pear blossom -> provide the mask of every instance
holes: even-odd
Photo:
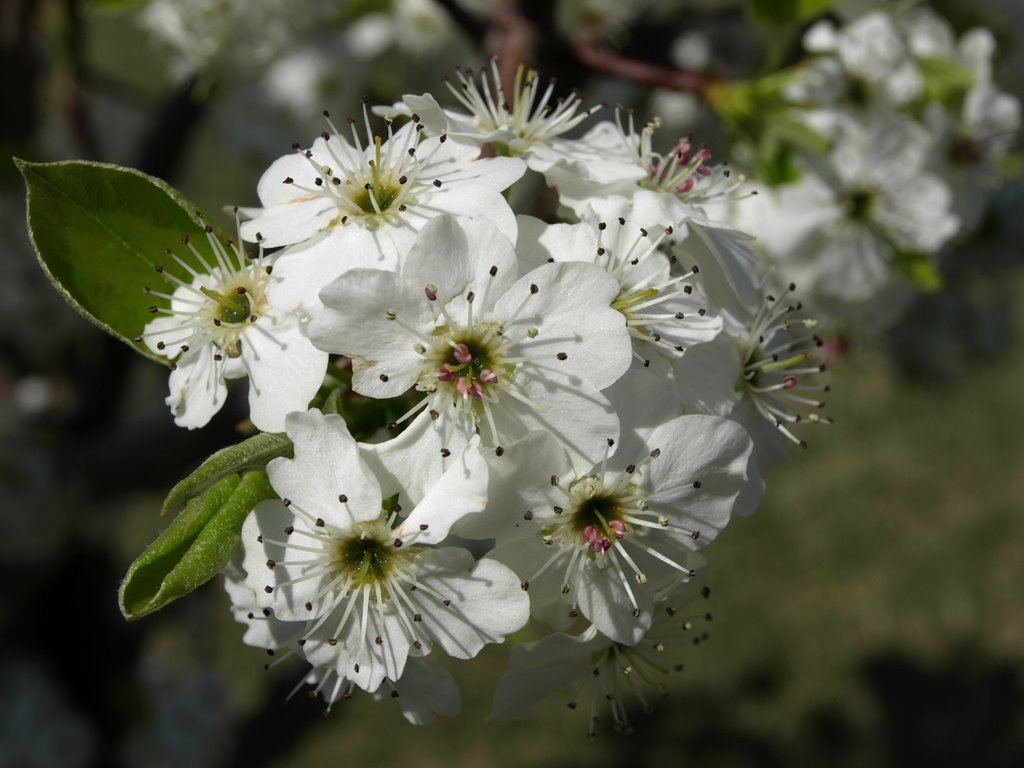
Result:
[[[588,735],[594,738],[605,706],[609,710],[613,730],[622,733],[632,732],[627,701],[634,698],[647,715],[655,709],[645,688],[661,698],[668,695],[671,678],[685,669],[679,649],[699,645],[710,637],[707,628],[713,615],[697,603],[710,597],[710,588],[704,587],[695,596],[689,584],[683,589],[691,595],[685,598],[677,592],[661,598],[655,608],[655,617],[649,632],[637,643],[619,643],[602,635],[593,624],[578,635],[558,633],[513,648],[510,669],[498,684],[490,716],[501,719],[521,718],[528,715],[536,703],[562,689],[573,688],[566,704],[570,709],[588,712]]]
[[[342,678],[372,693],[386,680],[399,681],[410,656],[426,655],[436,645],[455,658],[472,658],[487,642],[497,642],[526,623],[528,598],[519,590],[518,579],[508,568],[490,559],[475,561],[469,551],[453,546],[433,547],[445,540],[449,527],[465,514],[481,510],[486,502],[487,468],[474,444],[455,457],[429,494],[402,519],[400,505],[385,511],[379,483],[365,464],[342,419],[313,410],[288,416],[287,431],[295,446],[295,458],[270,461],[266,472],[282,500],[259,503],[242,527],[244,582],[256,597],[258,608],[269,610],[274,620],[301,625],[301,634],[292,647],[316,668],[332,670],[337,676],[334,685],[343,686]]]
[[[263,208],[241,209],[250,219],[242,224],[242,235],[253,239],[258,235],[266,247],[291,246],[276,265],[287,281],[283,299],[314,314],[319,308],[317,294],[323,285],[355,266],[396,270],[423,225],[442,213],[485,216],[510,239],[515,239],[515,216],[500,192],[522,176],[526,166],[516,158],[478,159],[479,149],[438,136],[422,138],[420,123],[409,121],[396,131],[388,120],[386,138],[374,134],[364,105],[365,146],[352,120],[350,142],[325,113],[330,131],[324,131],[308,150],[293,144],[294,152],[275,161],[260,179],[257,189]]]
[[[630,199],[641,189],[654,190],[673,204],[670,222],[680,222],[693,216],[704,217],[704,213],[700,206],[733,198],[745,179],[734,175],[725,164],[712,165],[710,151],[686,138],[679,139],[667,153],[654,149],[653,136],[662,123],[657,119],[647,122],[638,130],[632,113],[628,111],[624,125],[621,110],[614,121],[602,121],[576,142],[569,162],[553,166],[545,174],[548,183],[558,188],[560,203],[579,217],[597,199],[618,196]],[[585,172],[580,172],[574,158],[587,165]]]
[[[224,571],[224,584],[235,620],[247,628],[242,641],[251,646],[264,649],[274,660],[266,665],[267,669],[291,657],[290,647],[298,648],[307,623],[278,620],[271,609],[260,606],[255,593],[246,584],[246,574],[239,556]],[[385,680],[382,686],[370,694],[375,700],[390,699],[398,701],[407,720],[415,724],[426,724],[439,715],[454,717],[460,709],[459,693],[456,684],[448,672],[419,658],[408,659],[402,675],[398,681]],[[352,681],[336,672],[333,667],[313,667],[303,677],[288,697],[294,695],[305,684],[311,685],[310,694],[315,697],[322,696],[326,704],[325,713],[329,713],[337,700],[350,698],[356,686]]]
[[[273,259],[265,257],[261,245],[258,255],[247,254],[240,243],[221,244],[208,225],[206,229],[210,250],[206,256],[185,236],[183,242],[204,270],[200,272],[169,250],[167,255],[192,277],[188,282],[157,266],[157,274],[176,287],[171,294],[148,288],[148,294],[164,301],[149,308],[156,316],[135,341],[143,341],[154,352],[175,361],[169,380],[170,394],[167,401],[178,425],[192,429],[204,426],[226,401],[226,379],[249,377],[250,420],[262,431],[281,432],[287,412],[304,409],[322,384],[328,355],[312,346],[303,333],[303,317],[282,307],[278,299],[280,280],[271,277]]]
[[[572,151],[572,144],[558,138],[571,131],[594,113],[601,105],[579,112],[581,100],[577,94],[554,98],[554,80],[544,85],[535,69],[528,70],[521,64],[517,67],[511,94],[506,94],[502,85],[497,59],[492,59],[489,67],[481,70],[478,84],[474,81],[472,72],[459,70],[457,74],[458,83],[447,82],[448,89],[466,112],[443,109],[431,94],[405,95],[397,107],[400,111],[417,114],[430,136],[447,134],[453,138],[474,143],[496,145],[512,156],[521,156],[531,169],[543,173],[556,163],[564,161],[567,153]]]
[[[902,255],[933,255],[959,231],[959,222],[952,210],[952,195],[946,182],[927,170],[929,137],[925,130],[915,123],[893,114],[877,116],[865,125],[844,119],[842,136],[832,153],[822,162],[806,167],[799,181],[763,192],[758,198],[735,208],[733,224],[756,235],[759,247],[778,267],[783,279],[798,283],[816,301],[816,308],[837,301],[836,309],[872,299],[888,282]]]
[[[545,264],[520,277],[513,245],[495,227],[485,220],[441,216],[423,228],[399,273],[365,269],[353,270],[321,291],[324,310],[310,323],[309,336],[318,347],[353,358],[353,389],[370,397],[393,397],[413,387],[425,394],[404,418],[443,419],[450,430],[481,434],[483,444],[496,450],[535,429],[553,432],[573,455],[586,464],[600,456],[606,440],[618,436],[618,420],[600,390],[610,385],[628,369],[631,352],[625,317],[610,306],[619,291],[618,283],[600,268],[580,263]]]
[[[619,290],[610,305],[624,316],[632,343],[634,361],[646,367],[665,361],[665,369],[692,344],[710,340],[721,330],[721,320],[709,314],[696,276],[699,269],[689,268],[676,275],[671,274],[670,257],[658,248],[674,233],[674,227],[642,226],[625,200],[618,200],[578,224],[547,224],[529,217],[519,217],[520,233],[517,250],[524,265],[582,261],[601,267],[619,283]]]
[[[924,89],[924,79],[908,42],[890,14],[877,9],[839,28],[830,20],[817,21],[803,36],[805,50],[822,58],[808,64],[811,73],[808,84],[816,77],[837,80],[837,87],[829,88],[835,93],[841,93],[846,102],[854,106],[864,106],[876,103],[884,105],[903,105],[920,96]],[[795,92],[790,94],[799,101],[802,95]],[[825,90],[819,87],[816,92],[820,94]]]
[[[826,403],[821,398],[831,388],[822,375],[825,369],[820,349],[822,341],[812,333],[817,321],[801,314],[802,305],[789,300],[789,294],[797,287],[792,284],[776,295],[768,292],[759,306],[744,313],[723,313],[725,324],[722,333],[711,341],[693,346],[676,365],[674,380],[680,400],[688,412],[725,416],[740,423],[754,440],[747,482],[739,495],[734,511],[741,515],[751,515],[765,491],[764,473],[769,468],[787,461],[786,441],[806,447],[807,443],[793,432],[794,425],[831,423],[831,419],[820,414]]]
[[[489,460],[495,473],[487,512],[457,527],[461,536],[489,534],[497,542],[490,556],[514,569],[531,595],[531,613],[556,627],[581,614],[607,636],[621,643],[635,644],[650,626],[654,592],[691,577],[704,560],[695,550],[711,542],[725,526],[746,477],[752,441],[738,424],[723,418],[696,415],[675,417],[649,433],[645,452],[638,456],[615,453],[582,472],[574,469],[554,440],[538,432],[507,448],[504,457]],[[499,469],[499,461],[513,468]]]

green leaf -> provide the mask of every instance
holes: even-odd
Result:
[[[261,433],[234,445],[224,448],[211,455],[193,472],[174,486],[164,501],[161,514],[165,514],[201,494],[223,479],[249,469],[263,469],[271,459],[282,456],[292,456],[293,444],[284,434],[270,433]]]
[[[144,344],[132,342],[153,316],[148,307],[166,305],[166,301],[145,295],[147,285],[171,293],[171,283],[155,273],[155,266],[164,265],[167,274],[191,282],[189,273],[165,254],[165,249],[180,244],[183,234],[205,247],[204,220],[186,198],[162,181],[134,170],[111,165],[80,161],[40,164],[14,159],[28,188],[28,228],[40,262],[58,292],[89,320],[153,360],[169,365],[169,360],[150,351]],[[174,252],[190,266],[204,272],[202,264],[187,247],[180,247]]]
[[[153,612],[202,585],[227,565],[239,545],[241,528],[248,513],[260,501],[275,497],[265,471],[259,470],[223,478],[200,496],[189,501],[185,509],[171,524],[130,566],[119,591],[119,606],[126,619],[133,620]]]
[[[947,103],[950,107],[958,108],[961,101],[974,82],[974,76],[970,69],[958,62],[941,58],[921,57],[917,62],[924,79],[925,101],[930,102],[936,101]]]

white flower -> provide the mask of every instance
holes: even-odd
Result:
[[[630,199],[641,189],[656,191],[674,204],[669,221],[679,223],[693,216],[704,217],[700,205],[732,198],[744,180],[741,176],[734,177],[724,164],[710,166],[711,152],[705,147],[696,146],[687,138],[680,139],[666,154],[653,149],[653,136],[661,122],[655,118],[637,131],[632,113],[627,113],[626,126],[622,122],[621,112],[617,112],[615,122],[602,121],[570,147],[567,162],[557,164],[544,173],[550,185],[558,186],[560,202],[581,218],[596,199],[617,196]]]
[[[951,209],[952,195],[947,184],[926,169],[930,139],[922,127],[896,115],[876,115],[866,126],[844,119],[841,137],[831,155],[805,172],[798,182],[769,190],[737,209],[738,225],[756,235],[758,244],[780,270],[785,279],[795,281],[824,307],[830,301],[854,303],[870,301],[890,281],[901,255],[933,255],[959,230],[959,222]]]
[[[468,551],[454,547],[426,548],[444,540],[450,526],[465,514],[481,510],[486,502],[487,469],[474,444],[452,461],[424,499],[398,524],[400,508],[384,511],[379,484],[364,463],[341,418],[311,411],[288,416],[288,433],[295,445],[295,459],[276,459],[266,467],[272,484],[283,500],[260,503],[244,523],[242,537],[247,586],[255,593],[259,607],[269,609],[275,620],[302,623],[302,632],[294,647],[315,667],[326,668],[372,693],[386,679],[399,681],[409,656],[426,655],[435,643],[457,658],[472,658],[487,642],[498,642],[524,624],[529,610],[516,576],[503,565],[488,559],[475,561]]]
[[[531,594],[531,613],[557,627],[581,613],[605,635],[628,645],[637,642],[650,626],[653,592],[691,577],[704,560],[695,550],[714,539],[727,523],[744,479],[752,442],[737,423],[713,416],[679,416],[649,432],[645,453],[620,457],[618,453],[583,471],[575,471],[557,445],[546,435],[538,432],[509,447],[502,458],[490,460],[495,476],[490,490],[491,503],[485,515],[466,521],[457,529],[460,536],[487,535],[497,540],[491,556],[513,568]]]
[[[845,90],[846,102],[858,107],[877,102],[886,105],[903,105],[922,94],[924,86],[923,78],[906,40],[888,13],[873,10],[838,30],[831,21],[822,21],[809,28],[803,40],[806,51],[825,57],[823,62],[812,62],[809,66],[809,78],[813,80],[838,75]],[[831,65],[829,56],[840,64],[838,70]]]
[[[556,139],[577,126],[595,112],[600,106],[579,113],[580,97],[575,93],[565,97],[554,98],[554,80],[543,86],[536,70],[527,70],[521,63],[517,68],[512,93],[507,95],[503,90],[497,59],[492,59],[489,68],[481,70],[479,86],[474,82],[472,72],[458,70],[458,84],[447,83],[449,89],[466,112],[462,113],[441,108],[432,95],[404,95],[401,108],[417,114],[430,135],[446,134],[478,144],[498,144],[511,155],[522,156],[531,169],[542,172],[564,158],[566,145]]]
[[[669,257],[659,249],[674,228],[638,220],[623,199],[614,205],[604,207],[592,217],[599,219],[578,224],[547,224],[529,217],[520,217],[517,250],[523,263],[530,265],[582,261],[602,268],[619,283],[619,289],[610,306],[624,316],[632,342],[634,360],[645,367],[665,361],[674,361],[692,344],[710,340],[721,330],[721,320],[708,314],[702,292],[694,290],[696,269],[686,269],[679,275],[671,275]]]
[[[268,669],[296,654],[292,651],[303,647],[299,643],[307,626],[306,622],[285,621],[276,618],[270,608],[260,606],[255,594],[245,583],[246,575],[239,556],[225,570],[225,589],[230,599],[232,612],[236,621],[247,628],[242,641],[251,646],[263,649],[276,660],[264,666]],[[408,659],[401,677],[397,682],[389,680],[370,695],[376,700],[383,700],[385,688],[389,698],[398,701],[407,720],[414,724],[426,724],[437,715],[456,716],[460,707],[458,690],[450,673],[419,658]],[[356,684],[336,671],[333,667],[313,667],[289,695],[290,699],[305,682],[313,686],[310,695],[324,697],[327,713],[338,700],[350,698]]]
[[[535,429],[553,432],[580,461],[592,463],[601,453],[606,440],[618,436],[618,419],[599,390],[611,385],[629,367],[630,345],[624,317],[611,307],[619,285],[602,270],[582,263],[546,264],[517,279],[516,255],[510,242],[485,220],[440,217],[423,228],[400,274],[377,270],[355,269],[320,292],[325,310],[310,323],[310,337],[318,347],[353,358],[353,388],[361,394],[381,398],[397,396],[414,386],[426,394],[406,418],[423,408],[422,418],[444,419],[449,428],[472,434],[479,429],[484,444],[497,449]]]
[[[777,296],[768,294],[757,309],[740,314],[724,313],[725,329],[713,341],[693,346],[676,365],[675,379],[678,395],[688,412],[721,415],[739,422],[752,437],[754,446],[748,479],[735,506],[737,514],[750,515],[758,505],[765,489],[764,474],[769,467],[785,462],[788,457],[785,447],[786,439],[806,448],[806,442],[793,433],[792,426],[805,423],[832,423],[818,412],[826,405],[821,396],[830,389],[821,376],[825,369],[819,349],[821,341],[811,333],[817,322],[799,314],[800,305],[786,299],[795,286],[791,285]]]
[[[303,41],[303,37],[324,24],[336,11],[333,3],[322,0],[314,0],[304,3],[301,13],[296,13],[293,5],[287,0],[155,0],[139,10],[139,22],[162,46],[170,51],[170,68],[180,79],[191,76],[198,72],[213,72],[222,77],[244,77],[265,67]]]
[[[327,364],[327,354],[313,347],[303,334],[299,315],[280,308],[270,260],[264,257],[261,245],[258,255],[246,254],[240,244],[229,242],[227,248],[206,228],[212,255],[209,260],[185,237],[183,241],[206,271],[195,270],[168,250],[170,257],[193,277],[189,283],[157,266],[157,272],[176,287],[172,295],[149,289],[149,294],[165,300],[170,306],[153,305],[149,310],[160,316],[149,323],[137,341],[143,341],[154,351],[176,361],[169,380],[170,394],[167,400],[177,424],[191,429],[201,427],[224,405],[227,379],[249,377],[250,418],[260,431],[282,432],[287,412],[304,409],[320,387]]]
[[[500,192],[522,176],[526,166],[516,158],[477,159],[479,151],[474,147],[447,140],[446,136],[421,139],[419,125],[409,122],[394,133],[388,120],[386,139],[373,135],[364,105],[365,134],[373,139],[364,147],[352,120],[352,142],[347,140],[327,116],[330,132],[325,131],[309,150],[300,149],[275,161],[261,178],[257,190],[264,208],[242,209],[252,219],[242,224],[242,234],[252,239],[259,235],[265,247],[292,245],[276,265],[288,284],[282,299],[316,312],[318,289],[347,270],[361,265],[395,270],[424,224],[443,212],[485,216],[512,240],[516,232],[514,215]]]
[[[655,708],[643,690],[648,687],[656,696],[668,695],[671,676],[684,671],[679,648],[696,646],[709,638],[706,628],[713,616],[695,602],[710,597],[710,589],[705,587],[687,600],[673,594],[658,603],[651,629],[637,644],[624,644],[602,636],[593,625],[578,635],[554,634],[534,642],[516,646],[512,650],[511,670],[499,681],[490,716],[502,719],[526,717],[540,700],[571,685],[574,689],[566,704],[572,709],[582,708],[588,715],[588,735],[594,737],[605,706],[610,710],[613,729],[617,732],[632,732],[627,701],[635,697],[645,713],[650,714]]]

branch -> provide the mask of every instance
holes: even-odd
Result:
[[[594,70],[621,78],[678,91],[693,93],[703,100],[712,85],[721,82],[722,78],[716,73],[697,72],[674,69],[636,60],[587,44],[580,43],[573,46],[573,52],[582,64]]]

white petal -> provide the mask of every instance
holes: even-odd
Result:
[[[421,288],[415,291],[396,274],[378,270],[356,269],[347,273],[324,288],[319,295],[325,307],[309,324],[308,336],[318,348],[353,358],[353,385],[356,392],[378,398],[395,397],[410,388],[417,378],[421,357],[414,351],[414,345],[422,341],[397,323],[388,319],[387,310],[394,309],[405,325],[429,334],[433,327],[433,320]]]
[[[652,605],[652,589],[650,584],[638,584],[633,578],[633,571],[623,562],[622,567],[626,579],[630,580],[628,587],[640,611],[639,616],[633,616],[634,606],[622,578],[611,563],[600,569],[593,563],[589,563],[579,579],[578,596],[580,612],[593,623],[600,632],[615,641],[629,645],[638,643],[649,629],[653,618]],[[635,549],[630,551],[630,556],[636,559]],[[613,556],[610,550],[605,557]]]
[[[213,357],[214,352],[211,348],[204,346],[193,354],[183,355],[169,377],[170,394],[167,401],[177,425],[193,429],[205,426],[224,404],[227,392],[225,381],[221,371],[222,367]]]
[[[469,436],[459,430],[449,430],[447,420],[433,418],[429,412],[422,411],[398,437],[378,444],[359,444],[365,460],[381,483],[383,496],[387,498],[398,493],[403,506],[415,506],[421,502],[430,488],[443,474],[452,461],[451,456],[458,457],[468,444]]]
[[[742,373],[737,340],[729,333],[723,333],[710,342],[696,345],[687,350],[675,368],[675,382],[678,394],[689,413],[729,416],[739,398],[735,386]]]
[[[715,416],[688,415],[679,417],[655,430],[650,439],[651,448],[659,450],[661,454],[651,462],[641,483],[651,508],[666,515],[674,523],[699,532],[702,544],[711,541],[727,524],[738,494],[746,479],[752,444],[745,430],[735,422]]]
[[[281,497],[290,499],[296,507],[314,518],[322,518],[328,525],[341,529],[352,528],[352,521],[372,521],[380,518],[382,498],[378,482],[363,462],[356,443],[349,433],[343,419],[335,414],[325,416],[315,409],[307,412],[292,412],[286,419],[287,432],[294,444],[294,459],[278,458],[268,463],[267,470],[272,487]],[[338,501],[341,494],[348,496],[347,504]]]
[[[417,546],[437,544],[447,537],[452,526],[465,516],[480,512],[487,506],[488,468],[479,450],[479,438],[474,437],[462,452],[448,461],[446,470],[439,480],[431,485],[426,495],[415,507],[408,517],[396,530],[397,537],[414,535]]]
[[[632,348],[624,316],[610,306],[620,292],[618,282],[599,267],[579,262],[544,265],[526,274],[502,296],[493,311],[498,318],[510,317],[528,295],[524,309],[506,328],[506,336],[513,338],[525,337],[530,327],[538,330],[534,338],[524,338],[519,347],[528,355],[541,358],[544,366],[574,377],[581,377],[600,390],[609,386],[628,369],[632,358]],[[539,289],[531,297],[532,285]]]
[[[494,411],[494,418],[499,435],[490,435],[485,422],[480,422],[486,445],[505,445],[536,430],[549,432],[562,444],[577,469],[588,470],[600,461],[607,449],[608,440],[618,440],[620,421],[604,395],[586,381],[554,371],[534,372],[528,371],[516,381],[515,386],[528,403],[504,393]]]
[[[402,275],[409,285],[421,289],[428,284],[436,287],[437,303],[446,305],[454,297],[471,290],[481,298],[487,290],[492,298],[502,295],[518,276],[516,253],[510,240],[486,219],[441,215],[426,224],[420,232],[402,267]],[[493,278],[489,273],[493,267],[496,273]]]
[[[504,565],[486,558],[475,563],[467,551],[450,547],[426,551],[418,556],[416,564],[418,580],[451,601],[447,607],[426,596],[422,589],[412,593],[422,608],[422,624],[432,638],[452,657],[466,659],[474,657],[485,644],[501,642],[505,637],[523,627],[529,618],[529,597],[521,590],[519,578]]]
[[[257,428],[265,432],[282,432],[285,428],[285,417],[289,412],[305,410],[322,383],[328,360],[328,354],[314,347],[301,332],[297,316],[278,313],[279,323],[273,323],[274,318],[264,316],[253,326],[246,330],[241,345],[241,356],[249,376],[249,396],[250,418]]]

